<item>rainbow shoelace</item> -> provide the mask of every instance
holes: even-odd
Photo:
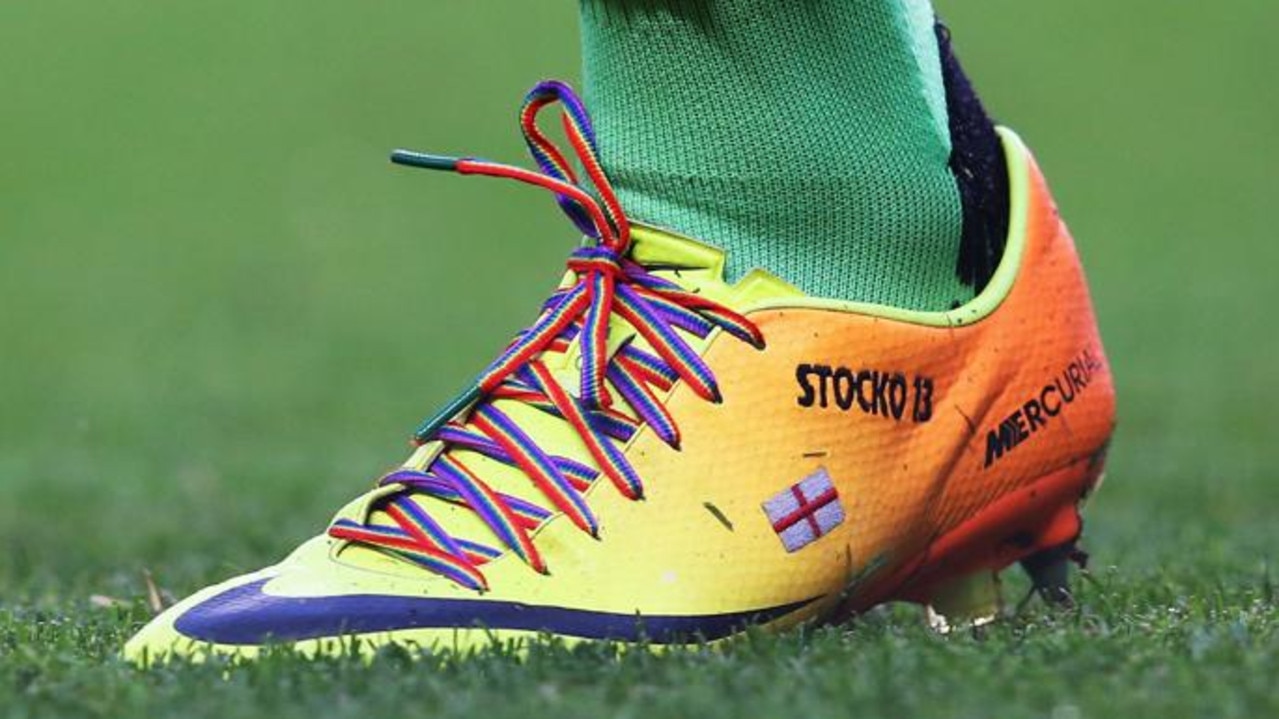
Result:
[[[680,335],[680,330],[702,340],[717,328],[761,349],[765,342],[758,328],[743,316],[654,274],[629,257],[631,226],[598,160],[594,133],[582,100],[564,83],[546,80],[528,93],[520,115],[522,132],[540,172],[471,158],[454,158],[397,150],[392,161],[414,167],[513,179],[550,190],[568,216],[591,241],[572,253],[567,265],[575,279],[555,291],[532,326],[521,332],[466,392],[414,432],[418,445],[438,440],[445,446],[423,471],[402,469],[382,477],[380,485],[400,485],[403,490],[379,501],[396,527],[339,519],[329,529],[330,536],[390,552],[476,591],[489,588],[481,567],[509,549],[539,573],[548,570],[530,535],[558,511],[583,531],[598,537],[599,522],[583,496],[601,473],[629,500],[643,498],[643,483],[621,449],[643,425],[673,449],[680,446],[679,430],[663,399],[680,380],[705,401],[718,402],[721,396],[711,370]],[[547,452],[495,404],[497,400],[515,400],[570,423],[597,467]],[[495,490],[463,463],[454,450],[466,450],[519,469],[548,500],[550,508]],[[425,507],[427,498],[464,507],[474,513],[501,543],[497,547],[449,534]],[[540,110],[559,102],[564,132],[594,191],[583,186],[565,156],[536,125]],[[575,397],[553,375],[542,358],[548,353],[565,353],[576,340],[581,354],[580,383]],[[636,331],[609,355],[609,323],[617,315]],[[642,337],[649,349],[636,346],[635,337]]]

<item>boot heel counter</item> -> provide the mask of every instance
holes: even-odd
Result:
[[[1046,180],[1032,153],[1012,135],[1009,139],[1018,152],[1016,173],[1024,176],[1024,200],[1012,204],[1023,213],[1013,217],[1016,233],[1010,234],[1009,247],[1016,272],[1008,295],[989,331],[1000,348],[997,354],[1003,367],[998,398],[987,411],[983,469],[988,471],[1001,462],[1007,477],[1037,476],[1064,464],[1093,454],[1108,442],[1114,426],[1115,390],[1083,267],[1072,233],[1061,217]],[[1027,438],[1046,436],[1052,440],[1027,443],[1030,451],[1016,450]]]
[[[1075,346],[1065,378],[1088,390],[1080,398],[1079,413],[1086,416],[1085,424],[1088,433],[1083,450],[1093,452],[1108,444],[1115,428],[1117,407],[1114,377],[1104,344],[1081,256],[1071,231],[1062,217],[1042,175],[1036,166],[1035,172],[1052,219],[1056,226],[1053,241],[1048,249],[1050,266],[1059,266],[1064,275],[1060,280],[1063,288],[1069,288],[1069,320],[1073,326],[1070,333],[1075,337]]]

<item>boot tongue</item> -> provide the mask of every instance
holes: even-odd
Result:
[[[759,268],[752,270],[734,284],[727,284],[724,279],[725,254],[723,250],[667,231],[641,225],[632,225],[632,240],[631,257],[655,274],[684,288],[741,311],[760,303],[804,296],[801,291],[767,271]]]
[[[741,309],[768,301],[802,296],[802,292],[763,270],[754,270],[731,287],[723,281],[724,252],[714,247],[653,228],[633,224],[629,258],[644,266],[650,273],[717,302]],[[418,448],[402,466],[407,469],[426,470],[443,451],[459,461],[494,490],[551,510],[550,503],[521,470],[471,451],[431,441]],[[549,453],[594,467],[594,461],[569,423],[516,400],[497,400],[492,403]],[[471,510],[424,494],[414,493],[407,496],[451,535],[507,552],[491,531]],[[393,528],[399,524],[381,508],[387,496],[404,496],[393,487],[382,487],[349,504],[335,517],[373,526]],[[576,396],[580,385],[580,344],[575,339],[562,351],[547,351],[540,358],[564,389]],[[415,576],[427,570],[407,561],[388,561],[385,551],[354,542],[342,549],[341,560],[353,564]],[[639,349],[651,349],[629,324],[614,315],[610,323],[609,356],[626,342],[633,342]],[[571,274],[566,275],[563,287],[575,280]],[[633,414],[622,404],[616,408],[627,415]],[[599,476],[596,481],[609,481]]]

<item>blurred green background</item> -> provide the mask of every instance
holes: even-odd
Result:
[[[391,168],[385,154],[399,145],[523,162],[515,112],[524,90],[542,76],[577,77],[576,10],[572,2],[189,2],[10,0],[0,4],[0,601],[53,602],[101,593],[137,597],[143,567],[176,593],[273,560],[324,526],[332,511],[405,453],[410,428],[462,385],[531,315],[556,277],[574,234],[544,194],[505,183],[471,182]],[[1228,583],[1254,582],[1279,544],[1279,442],[1275,442],[1279,242],[1274,241],[1279,65],[1270,43],[1279,13],[1273,0],[1219,2],[948,0],[937,4],[987,105],[1035,148],[1085,256],[1121,396],[1121,423],[1107,484],[1096,500],[1088,534],[1097,561],[1129,575]]]

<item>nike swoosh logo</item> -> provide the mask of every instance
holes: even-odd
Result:
[[[664,644],[723,638],[744,629],[747,625],[771,621],[817,601],[817,597],[787,604],[739,612],[704,615],[647,615],[614,613],[500,601],[370,595],[295,597],[271,595],[262,590],[268,578],[227,590],[187,610],[175,622],[176,630],[193,639],[228,645],[254,645],[365,633],[428,628],[478,628],[541,631],[583,638],[649,642]]]

